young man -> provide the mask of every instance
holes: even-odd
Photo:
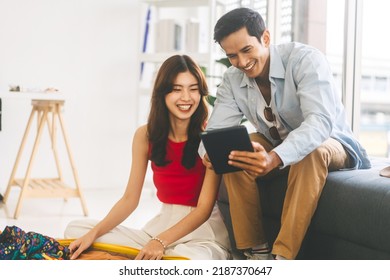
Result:
[[[371,164],[363,147],[358,143],[346,121],[341,98],[338,94],[328,62],[322,53],[312,47],[294,42],[280,45],[271,45],[269,33],[260,14],[248,8],[238,8],[227,13],[217,21],[214,31],[214,39],[224,50],[232,65],[225,73],[221,84],[218,89],[215,106],[207,126],[207,130],[237,125],[244,115],[256,129],[257,133],[251,134],[254,152],[233,151],[230,155],[229,164],[243,169],[243,171],[225,174],[224,178],[230,202],[230,209],[237,248],[243,250],[248,259],[295,259],[317,206],[328,172],[346,168],[370,168]],[[272,255],[263,231],[260,200],[256,180],[259,176],[271,175],[282,170],[289,172],[287,188],[281,220],[281,229],[272,247]],[[202,145],[199,151],[207,168],[213,168]]]

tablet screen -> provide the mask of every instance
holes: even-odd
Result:
[[[201,138],[206,151],[216,173],[220,174],[242,170],[241,169],[228,164],[228,157],[231,151],[235,150],[244,151],[253,151],[253,149],[246,127],[242,125],[230,127],[205,131],[201,133]]]

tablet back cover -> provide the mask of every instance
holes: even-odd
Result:
[[[201,133],[201,138],[210,160],[213,165],[214,171],[218,174],[233,172],[242,170],[238,168],[228,164],[228,156],[232,150],[249,151],[253,151],[253,149],[246,127],[242,125],[237,126],[207,131]]]

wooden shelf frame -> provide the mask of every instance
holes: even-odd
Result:
[[[20,192],[13,218],[17,219],[20,213],[22,203],[25,198],[53,198],[58,197],[66,199],[73,197],[77,197],[80,199],[84,215],[87,216],[88,212],[83,194],[80,186],[78,174],[70,147],[69,142],[62,115],[64,100],[32,100],[32,109],[22,140],[3,200],[4,204],[7,201],[12,187],[20,187]],[[54,178],[32,178],[31,173],[32,169],[43,133],[45,125],[47,125],[52,149],[56,166],[58,177]],[[70,187],[65,184],[59,158],[57,147],[57,122],[59,122],[63,138],[67,152],[75,183],[75,188]],[[37,121],[37,131],[32,150],[25,174],[24,178],[15,178],[20,162],[35,116]]]

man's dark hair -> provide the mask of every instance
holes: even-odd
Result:
[[[263,19],[259,13],[251,9],[247,8],[237,8],[227,13],[220,18],[217,22],[214,29],[214,38],[215,42],[220,43],[222,39],[234,32],[235,32],[244,27],[246,27],[247,31],[249,35],[254,36],[261,42],[261,37],[266,27]]]

